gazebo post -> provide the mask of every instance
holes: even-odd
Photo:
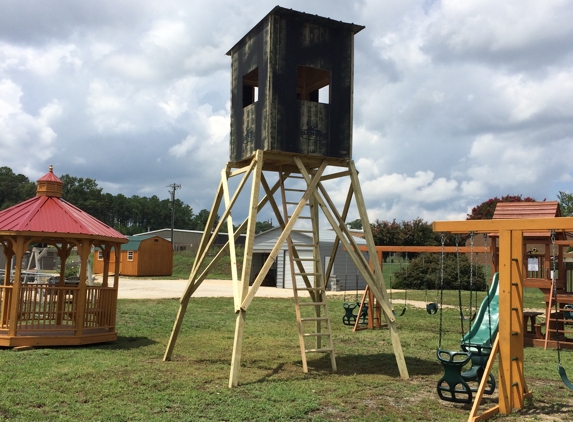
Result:
[[[62,323],[65,301],[65,291],[62,289],[65,285],[65,265],[68,257],[73,247],[66,243],[62,242],[61,246],[58,250],[58,255],[60,259],[60,272],[58,281],[57,286],[60,287],[57,291],[57,301],[56,322],[56,326],[60,326]]]
[[[16,236],[16,248],[15,252],[16,260],[16,264],[12,291],[10,312],[9,319],[9,336],[16,336],[16,328],[18,320],[19,302],[19,294],[21,283],[21,274],[22,260],[25,250],[24,236]]]
[[[8,315],[6,315],[6,311],[7,307],[6,300],[8,291],[8,287],[10,283],[11,267],[11,262],[14,255],[13,245],[13,241],[9,240],[10,246],[8,246],[8,242],[3,242],[3,247],[5,258],[6,258],[5,269],[3,284],[4,287],[2,296],[0,302],[0,312],[1,324],[2,326],[7,325]]]
[[[119,282],[120,264],[121,249],[120,244],[113,244],[115,255],[114,277],[114,288],[117,290],[119,286]]]
[[[104,261],[103,266],[102,283],[102,287],[108,287],[109,272],[109,268],[111,253],[111,246],[107,244],[102,244],[100,248],[101,248]]]
[[[77,246],[80,257],[79,288],[78,294],[76,318],[76,336],[82,336],[84,327],[86,303],[86,297],[87,293],[86,286],[87,262],[91,251],[91,246],[88,239],[82,239],[81,244]],[[84,310],[81,313],[80,310]]]

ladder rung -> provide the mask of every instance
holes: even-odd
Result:
[[[285,188],[284,189],[285,191],[294,192],[306,192],[306,190],[304,189]]]
[[[306,287],[296,287],[297,292],[298,291],[300,290],[317,291],[322,291],[326,289],[323,287],[308,287],[304,286]]]
[[[295,272],[295,275],[300,276],[316,276],[321,275],[321,273],[315,272],[309,272],[299,273]]]
[[[294,258],[292,259],[296,262],[309,261],[317,261],[320,259],[316,258]]]
[[[302,219],[309,219],[309,220],[313,218],[310,216],[300,216],[297,218]]]
[[[327,332],[323,332],[319,333],[307,333],[303,334],[303,337],[322,337],[331,336],[331,334]]]
[[[290,231],[294,232],[301,233],[313,233],[313,230],[311,229],[293,229]]]
[[[284,202],[288,205],[298,205],[300,202],[301,201],[297,202],[286,201]],[[310,204],[306,203],[303,205],[307,206]]]
[[[305,352],[308,353],[328,353],[333,352],[333,349],[331,348],[323,348],[319,349],[306,349]]]
[[[320,321],[326,321],[330,319],[327,317],[309,317],[307,318],[301,318],[301,322],[305,322]]]

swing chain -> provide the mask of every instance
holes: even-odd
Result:
[[[458,301],[460,318],[462,337],[464,332],[465,332],[464,323],[465,318],[463,313],[462,298],[462,283],[460,273],[460,269],[459,246],[459,235],[455,235],[456,249],[456,264],[458,284]]]
[[[439,308],[440,312],[439,331],[439,344],[438,348],[441,349],[442,343],[443,318],[443,299],[444,277],[444,266],[445,244],[445,233],[441,233],[441,242],[440,265],[440,297]]]
[[[565,368],[561,365],[561,348],[559,340],[560,335],[559,330],[559,309],[557,301],[557,284],[555,278],[556,268],[556,264],[557,258],[555,250],[555,231],[551,231],[551,253],[552,255],[551,276],[553,288],[553,293],[555,300],[556,322],[555,320],[556,334],[556,344],[558,359],[558,372],[564,384],[571,390],[573,390],[573,383],[569,379],[566,372]]]
[[[488,319],[489,323],[488,324],[489,332],[490,344],[493,343],[492,337],[491,316],[491,299],[489,293],[488,279],[484,274],[485,284],[485,293],[487,298],[488,304],[487,308],[488,312]],[[485,273],[485,268],[488,264],[487,253],[488,248],[487,245],[488,236],[487,233],[483,233],[484,249],[484,271]]]
[[[550,276],[552,281],[553,291],[552,293],[554,298],[556,315],[555,313],[556,320],[555,324],[556,334],[556,341],[558,357],[558,364],[561,365],[560,347],[559,338],[559,308],[557,300],[557,283],[555,278],[556,268],[555,235],[555,231],[551,231],[551,271]]]

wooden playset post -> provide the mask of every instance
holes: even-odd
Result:
[[[499,278],[500,282],[499,297],[499,333],[487,367],[478,390],[469,420],[473,421],[489,419],[497,413],[510,414],[515,409],[524,409],[524,399],[532,396],[526,385],[524,374],[524,353],[523,338],[524,334],[523,317],[523,282],[525,278],[523,262],[524,253],[523,242],[523,231],[573,230],[573,218],[540,218],[538,219],[510,219],[433,222],[433,231],[438,232],[467,233],[467,232],[484,233],[499,232]],[[500,391],[498,404],[477,416],[479,406],[496,354],[499,360],[499,379]]]

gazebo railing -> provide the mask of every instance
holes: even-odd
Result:
[[[78,308],[80,290],[78,286],[55,286],[51,284],[21,284],[19,291],[19,296],[16,327],[16,331],[21,333],[23,331],[58,332],[76,330],[81,312]],[[93,286],[87,286],[83,327],[88,329],[95,328],[106,328],[111,330],[115,325],[117,290],[109,287]],[[0,286],[2,305],[2,313],[0,323],[0,329],[5,330],[9,329],[13,286]]]

